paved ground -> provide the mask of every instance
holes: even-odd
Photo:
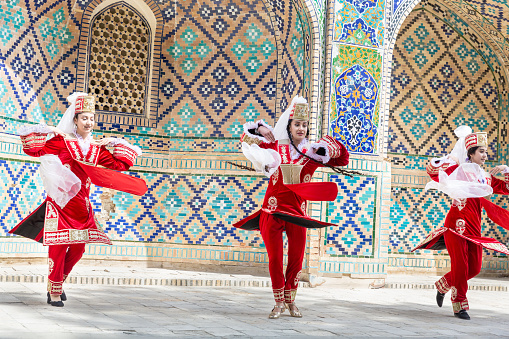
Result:
[[[266,319],[273,305],[270,287],[149,286],[93,284],[66,284],[65,289],[69,299],[63,308],[51,307],[45,303],[45,283],[0,282],[0,338],[112,338],[123,337],[127,338],[185,336],[208,337],[264,337],[277,336],[300,337],[314,336],[379,337],[458,337],[467,335],[480,337],[509,336],[509,294],[507,290],[509,279],[476,279],[471,284],[478,286],[493,286],[506,291],[469,290],[472,321],[463,321],[453,317],[450,301],[446,300],[443,308],[438,308],[434,300],[436,291],[429,289],[399,289],[395,288],[367,289],[368,281],[344,279],[329,279],[322,285],[316,288],[300,288],[297,299],[304,318],[291,318],[287,313],[279,320]],[[173,275],[191,277],[199,276],[217,280],[226,279],[224,274],[186,272],[137,268],[132,274],[149,277]],[[92,267],[76,268],[76,275],[95,274],[129,275],[130,269],[97,270]],[[391,276],[389,281],[406,284],[431,282],[436,278],[429,276]],[[0,267],[0,273],[7,277],[6,272],[27,273],[27,267]],[[33,274],[38,274],[42,267],[29,267]],[[242,276],[245,281],[265,278]],[[225,275],[236,280],[239,276]]]

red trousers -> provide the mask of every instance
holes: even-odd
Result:
[[[478,275],[481,270],[482,264],[482,247],[454,234],[455,233],[449,231],[444,234],[445,242],[451,261],[451,270],[438,281],[434,284],[441,293],[446,293],[451,289],[451,299],[454,312],[457,313],[461,310],[469,310],[468,301],[466,295],[468,288],[468,280]]]
[[[280,302],[293,303],[296,295],[303,261],[306,243],[306,228],[286,222],[268,213],[262,212],[260,219],[260,230],[269,258],[269,269],[275,301]],[[282,235],[283,231],[286,231],[288,242],[288,259],[286,273],[285,275],[283,271],[283,239]]]
[[[48,291],[51,294],[62,294],[62,286],[65,279],[75,265],[81,258],[85,250],[85,244],[75,244],[71,245],[50,245],[48,249],[49,273],[48,278]]]

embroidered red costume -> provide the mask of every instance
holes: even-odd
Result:
[[[306,228],[317,228],[336,225],[316,220],[306,214],[307,200],[335,200],[338,191],[336,183],[310,183],[314,171],[325,164],[336,166],[346,166],[349,161],[349,154],[345,146],[328,136],[323,138],[317,143],[311,144],[305,139],[298,146],[301,152],[322,163],[318,163],[298,154],[288,140],[272,142],[254,132],[257,127],[263,125],[271,130],[273,129],[262,121],[245,123],[241,141],[250,145],[255,144],[264,149],[271,149],[279,153],[281,160],[281,164],[271,176],[269,182],[262,208],[255,213],[234,224],[235,227],[250,230],[260,230],[269,258],[269,268],[275,301],[280,302],[293,303],[297,290],[304,254],[306,242]],[[283,273],[283,244],[282,231],[286,231],[288,242],[288,258],[286,274]],[[326,154],[322,156],[312,153],[312,148],[324,148]]]
[[[475,198],[455,199],[448,213],[443,226],[429,234],[424,241],[411,251],[421,249],[442,250],[447,248],[451,261],[451,271],[435,283],[438,291],[444,294],[451,290],[451,298],[454,312],[457,313],[461,310],[469,310],[469,305],[466,295],[468,287],[468,280],[479,274],[482,266],[482,247],[504,253],[509,254],[507,247],[494,239],[481,236],[482,209],[484,208],[490,218],[504,228],[509,228],[509,212],[495,205],[482,196]],[[493,188],[493,193],[500,194],[509,194],[509,174],[505,174],[505,181],[494,177],[483,171],[483,177],[476,180]],[[427,167],[427,171],[433,181],[439,182],[439,172],[444,171],[449,177],[460,165],[439,161],[432,161]],[[473,137],[469,136],[467,140],[467,148],[469,143]]]
[[[76,135],[55,136],[47,141],[47,136],[51,131],[46,125],[25,128],[21,136],[24,151],[28,156],[39,157],[47,155],[56,155],[63,166],[69,169],[82,183],[77,194],[62,207],[50,196],[33,212],[9,232],[35,240],[48,246],[49,268],[48,291],[52,294],[62,294],[62,282],[83,255],[86,243],[98,243],[111,244],[110,240],[104,233],[94,216],[93,208],[89,199],[91,182],[100,181],[109,176],[112,181],[117,181],[113,186],[125,184],[137,186],[140,180],[120,173],[99,168],[98,165],[111,169],[124,171],[131,167],[140,152],[138,148],[120,139],[115,144],[113,154],[103,146],[99,146],[90,138],[88,146],[88,150],[85,154]]]

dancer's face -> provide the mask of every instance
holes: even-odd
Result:
[[[295,145],[297,145],[306,137],[308,129],[308,123],[307,121],[297,120],[292,120],[290,126],[290,130],[292,137],[293,142],[294,141]]]
[[[74,121],[77,127],[77,133],[78,133],[83,137],[84,137],[91,133],[95,124],[94,115],[95,114],[88,112],[84,112],[86,113],[81,113],[77,115],[74,119]]]
[[[488,154],[487,152],[487,148],[483,146],[479,147],[478,147],[474,154],[470,155],[470,159],[472,163],[475,163],[481,166],[484,165],[484,164],[487,159]]]

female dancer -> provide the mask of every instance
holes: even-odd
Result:
[[[482,247],[509,254],[507,247],[495,240],[481,236],[481,229],[482,207],[486,210],[489,218],[502,227],[509,229],[509,213],[502,208],[492,203],[483,197],[493,193],[502,194],[509,194],[509,175],[508,166],[504,165],[496,166],[487,174],[482,168],[487,158],[488,137],[486,133],[473,133],[469,127],[463,126],[454,131],[459,139],[451,155],[438,159],[433,159],[426,169],[433,182],[428,183],[427,188],[436,188],[449,195],[454,200],[445,220],[445,225],[429,234],[426,239],[413,250],[424,249],[441,250],[447,248],[451,261],[451,271],[436,282],[437,292],[436,300],[439,307],[442,307],[444,296],[450,289],[454,315],[461,319],[471,319],[466,311],[470,308],[466,295],[468,287],[468,280],[479,274],[482,266]],[[505,182],[492,176],[499,173],[505,174]]]
[[[292,317],[303,317],[294,302],[300,277],[306,242],[306,228],[315,228],[333,225],[310,218],[306,212],[307,200],[334,200],[337,195],[337,185],[333,183],[309,183],[316,168],[323,166],[331,167],[348,165],[349,154],[345,146],[328,136],[324,137],[317,143],[309,143],[307,139],[308,134],[309,106],[304,98],[296,97],[278,121],[274,130],[263,121],[249,122],[244,125],[244,133],[241,137],[244,154],[252,161],[254,166],[270,177],[262,208],[252,215],[234,224],[235,227],[250,230],[260,230],[269,256],[269,268],[276,305],[268,317],[276,320],[285,309],[285,303]],[[288,242],[288,262],[285,275],[283,272],[283,231],[286,231]],[[347,173],[335,167],[336,172]]]
[[[53,306],[62,307],[66,298],[61,286],[75,264],[80,260],[85,250],[85,243],[99,243],[112,244],[103,232],[95,218],[89,198],[91,182],[114,188],[128,186],[127,191],[137,194],[143,194],[147,186],[138,179],[127,176],[120,173],[96,167],[98,165],[117,170],[127,170],[141,153],[139,147],[131,145],[122,139],[110,138],[94,141],[91,135],[94,124],[95,98],[83,93],[75,93],[67,98],[70,104],[57,128],[44,125],[24,126],[19,130],[24,152],[30,156],[41,157],[41,165],[40,170],[47,197],[39,207],[9,232],[36,240],[48,246],[49,269],[47,302]],[[106,145],[114,146],[113,155],[106,149]]]

